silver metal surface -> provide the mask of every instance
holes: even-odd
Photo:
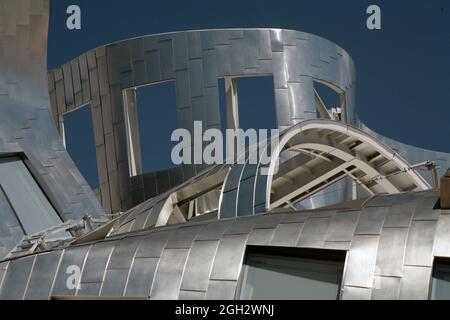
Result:
[[[241,270],[243,258],[245,250],[245,246],[248,235],[224,235],[218,247],[211,273],[211,279],[218,280],[222,280],[237,281]]]
[[[115,43],[92,50],[46,74],[46,48],[49,0],[0,0],[0,157],[16,157],[37,183],[34,191],[13,193],[15,199],[45,195],[51,206],[43,213],[56,213],[62,221],[81,219],[87,213],[93,216],[126,211],[104,228],[95,230],[85,242],[81,236],[74,244],[65,243],[49,248],[49,252],[31,252],[29,256],[15,256],[0,264],[0,299],[49,299],[53,297],[128,297],[158,299],[233,299],[239,295],[238,288],[247,252],[255,247],[288,248],[300,254],[316,249],[325,254],[333,249],[346,254],[341,299],[428,299],[434,257],[450,258],[450,213],[437,205],[440,195],[412,165],[428,160],[437,162],[443,171],[449,164],[450,155],[408,146],[374,133],[357,118],[355,102],[355,71],[352,59],[343,49],[325,39],[298,31],[275,29],[231,29],[179,32],[146,36]],[[141,173],[139,148],[128,151],[130,141],[139,142],[136,123],[134,89],[139,86],[169,81],[176,81],[178,126],[193,131],[193,120],[202,120],[207,128],[220,128],[219,79],[226,79],[231,125],[238,127],[236,77],[273,75],[277,126],[282,129],[283,151],[272,158],[271,165],[281,158],[280,173],[267,177],[258,170],[269,165],[187,165],[152,173]],[[86,104],[91,105],[99,172],[100,187],[97,193],[103,208],[67,153],[58,134],[64,135],[62,115]],[[47,215],[19,215],[7,189],[0,189],[0,253],[9,251],[31,227],[46,228],[50,223],[40,226]],[[314,81],[333,87],[341,95],[343,112],[341,122],[326,114],[326,106],[317,106]],[[367,201],[342,202],[353,199],[352,182],[371,196]],[[73,266],[81,271],[80,286],[68,286]],[[193,206],[203,215],[191,216]],[[2,171],[0,179],[16,173]],[[317,119],[317,110],[327,119]]]
[[[379,236],[367,235],[355,235],[353,239],[351,247],[348,254],[347,267],[347,272],[344,281],[344,286],[350,286],[366,288],[373,288],[374,276],[376,264]]]
[[[397,300],[399,296],[399,290],[401,277],[395,277],[375,276],[375,286],[372,291],[371,299],[376,300]]]
[[[193,121],[203,121],[206,128],[220,128],[218,79],[233,79],[244,76],[273,76],[276,114],[278,127],[283,130],[303,121],[316,118],[316,97],[314,93],[314,83],[319,82],[333,88],[343,98],[343,122],[356,126],[385,142],[411,163],[417,163],[425,160],[438,161],[441,168],[449,166],[450,155],[416,148],[381,136],[368,129],[357,117],[355,103],[356,74],[353,61],[346,51],[328,40],[298,31],[275,29],[225,29],[220,30],[187,31],[145,36],[122,41],[92,50],[56,69],[49,71],[49,92],[51,97],[63,96],[59,99],[52,99],[53,116],[58,126],[63,114],[89,103],[92,107],[100,183],[100,199],[107,212],[124,211],[144,200],[168,190],[176,185],[169,176],[176,175],[185,180],[199,172],[205,166],[191,165],[154,173],[139,172],[141,162],[139,148],[127,153],[127,137],[137,137],[138,126],[127,126],[127,116],[134,120],[133,108],[125,112],[127,105],[122,96],[137,87],[157,84],[164,81],[176,81],[178,127],[193,131]],[[232,202],[224,201],[223,216],[227,217],[235,201],[240,214],[244,215],[253,210],[249,200],[250,194],[244,191],[238,196],[231,190],[237,190],[240,173],[233,180],[230,176],[225,195]],[[342,193],[312,198],[308,204],[313,208],[329,204],[336,196],[340,202],[350,198],[348,189]],[[242,187],[251,190],[253,185],[251,181],[243,181]]]
[[[161,300],[174,299],[178,299],[181,282],[189,250],[183,249],[166,249],[162,253],[151,292],[150,297],[152,299]]]
[[[47,299],[50,295],[54,279],[58,268],[62,253],[57,251],[53,252],[44,254],[37,256],[33,268],[33,270],[30,276],[27,287],[24,297],[25,300],[40,300]]]
[[[404,300],[424,300],[428,299],[429,293],[430,281],[432,269],[428,267],[410,266],[404,266],[404,274],[400,282],[399,299]]]
[[[11,261],[8,267],[8,270],[5,275],[0,291],[0,300],[22,300],[24,296],[27,286],[29,277],[32,270],[36,257],[37,256],[31,256],[16,260]]]
[[[278,246],[307,250],[314,248],[323,250],[324,254],[331,249],[347,252],[345,272],[343,276],[342,299],[427,299],[430,286],[431,268],[430,259],[436,256],[450,258],[450,253],[446,248],[446,229],[448,212],[438,209],[430,209],[440,220],[412,220],[412,224],[407,227],[392,227],[381,221],[394,204],[397,214],[402,214],[402,206],[407,213],[412,209],[408,202],[400,203],[395,199],[404,199],[404,194],[392,196],[387,195],[393,204],[382,207],[368,206],[371,202],[359,202],[364,207],[357,207],[350,211],[337,211],[332,208],[306,212],[274,213],[218,221],[193,222],[143,231],[139,236],[106,239],[94,245],[86,244],[51,253],[42,253],[1,264],[0,268],[5,275],[0,291],[4,299],[44,299],[53,296],[88,296],[100,294],[105,297],[124,296],[139,298],[166,299],[188,298],[199,299],[234,299],[248,246],[280,248]],[[65,286],[68,278],[67,268],[71,265],[78,265],[82,270],[83,279],[80,290],[70,290]],[[438,191],[409,193],[410,200],[426,208],[439,197]],[[177,235],[182,234],[185,228],[191,229],[185,248],[172,248],[178,241]],[[242,220],[245,227],[237,234],[228,234],[226,230],[238,224]],[[359,221],[367,225],[367,220],[374,221],[376,228],[358,228]],[[105,266],[105,256],[114,246],[111,257]],[[416,234],[424,234],[423,242],[418,243]],[[41,274],[42,267],[50,272]],[[17,273],[21,272],[21,280],[17,280]],[[176,242],[168,243],[172,236]],[[116,251],[116,261],[111,260]],[[42,281],[42,287],[36,284]],[[107,250],[100,251],[101,246]]]
[[[383,228],[380,238],[376,268],[375,273],[376,275],[393,276],[401,277],[403,274],[403,268],[405,255],[404,250],[405,250],[408,233],[408,228],[389,228]]]
[[[69,272],[71,266],[77,266],[82,273],[84,264],[86,260],[87,255],[90,249],[90,245],[86,246],[81,246],[67,249],[63,251],[61,260],[59,263],[58,270],[56,274],[51,293],[51,296],[72,296],[76,295],[77,287],[72,288],[67,286],[67,281],[70,274]]]
[[[24,159],[25,165],[46,195],[54,209],[63,220],[80,219],[87,212],[95,217],[105,213],[94,194],[64,148],[55,126],[53,115],[55,105],[51,106],[56,100],[56,95],[52,94],[50,99],[48,85],[53,86],[47,77],[47,41],[49,10],[49,0],[34,1],[28,0],[1,0],[0,5],[0,74],[0,156],[19,156]],[[7,223],[8,232],[0,232],[0,254],[7,252],[14,246],[10,240],[20,238],[25,232],[18,225],[7,211],[0,210],[0,231],[4,231]],[[44,220],[28,215],[34,221],[27,221],[27,226],[34,225],[38,228]],[[33,198],[28,187],[15,196],[22,198]],[[64,90],[63,80],[57,71],[52,78],[57,77],[62,85],[57,88]],[[0,200],[0,205],[4,208],[3,200]]]
[[[219,241],[195,241],[191,249],[188,258],[181,285],[181,289],[193,291],[202,291],[206,292],[208,287],[208,281],[211,273],[212,265],[218,247]]]
[[[142,297],[146,298],[149,297],[151,288],[159,260],[158,258],[135,258],[128,278],[127,285],[125,292],[125,296],[138,297]]]
[[[289,224],[279,224],[275,230],[274,234],[271,240],[270,244],[274,246],[287,247],[291,247],[296,245],[299,236],[303,226],[303,223],[291,223]]]

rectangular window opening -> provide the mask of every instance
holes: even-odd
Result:
[[[329,86],[318,81],[314,81],[315,98],[316,106],[316,112],[318,118],[326,118],[330,117],[334,120],[342,120],[342,112],[345,110],[342,110],[342,102],[343,96],[334,89]],[[325,113],[328,113],[329,115],[325,117]]]
[[[333,300],[339,299],[346,254],[345,251],[271,247],[257,247],[249,246],[247,250],[243,271],[240,299],[247,300]]]
[[[140,175],[144,173],[149,173],[166,170],[175,167],[171,159],[171,153],[173,146],[177,143],[171,141],[172,132],[177,128],[177,113],[175,81],[168,81],[165,82],[129,89],[124,91],[124,100],[127,129],[127,138],[130,167],[130,176]]]
[[[63,135],[66,148],[73,161],[92,189],[98,188],[99,184],[98,169],[97,165],[96,148],[91,106],[89,104],[63,115],[64,134]]]
[[[430,299],[433,300],[450,300],[450,259],[439,258],[435,258],[435,261],[433,269]]]
[[[231,80],[234,84],[235,103],[237,103],[238,118],[239,128],[244,130],[251,129],[278,129],[277,122],[275,100],[274,82],[272,76],[247,76],[232,78]],[[231,98],[227,99],[226,84],[226,79],[219,79],[220,102],[221,108],[222,127],[229,128],[232,126],[227,119],[229,119],[228,112],[227,103],[233,103]]]

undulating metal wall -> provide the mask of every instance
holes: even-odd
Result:
[[[356,78],[354,64],[350,56],[341,48],[332,42],[313,35],[297,31],[276,29],[226,29],[180,32],[145,36],[111,44],[88,52],[57,69],[49,71],[49,88],[55,122],[59,127],[62,115],[90,102],[92,108],[99,173],[101,201],[107,212],[123,211],[144,200],[161,193],[157,188],[167,185],[173,187],[179,181],[184,181],[205,168],[200,165],[185,166],[169,171],[137,176],[130,179],[129,162],[127,151],[126,123],[122,91],[130,88],[172,80],[176,82],[177,114],[178,127],[193,130],[194,121],[203,121],[205,128],[220,128],[219,92],[218,79],[226,77],[273,75],[277,119],[280,129],[285,129],[304,120],[317,118],[313,82],[319,81],[332,87],[343,95],[344,121],[370,131],[357,118],[355,106],[355,90]],[[450,164],[450,155],[413,147],[379,136],[412,163],[428,160],[437,161],[442,167],[441,174]],[[350,185],[341,185],[333,196],[311,199],[311,206],[316,207],[334,199],[338,193],[341,201],[350,199]]]
[[[84,54],[59,68],[49,72],[49,87],[53,113],[57,126],[62,115],[90,102],[92,108],[100,183],[101,201],[107,212],[129,209],[133,204],[131,193],[145,192],[141,179],[134,178],[131,185],[127,152],[126,129],[122,91],[129,88],[171,80],[176,81],[177,113],[177,126],[193,132],[193,121],[203,121],[205,129],[220,128],[220,113],[218,79],[225,77],[258,76],[273,75],[277,121],[280,128],[284,129],[304,120],[316,118],[316,112],[313,81],[317,79],[330,84],[345,93],[347,114],[352,118],[354,111],[354,96],[355,74],[352,60],[344,50],[331,42],[316,36],[298,31],[275,29],[226,29],[220,30],[188,31],[146,36],[127,40],[101,47]],[[177,180],[185,180],[202,170],[205,166],[184,166],[180,171],[172,172]]]
[[[322,249],[325,256],[328,250],[341,250],[347,253],[344,272],[341,299],[428,299],[434,257],[450,257],[450,211],[434,209],[440,195],[436,191],[422,192],[373,197],[361,206],[347,208],[285,213],[276,213],[216,221],[191,222],[184,224],[159,228],[153,228],[143,232],[111,237],[99,242],[69,247],[63,250],[29,256],[0,264],[0,299],[46,299],[52,296],[102,296],[111,297],[124,296],[157,299],[234,299],[239,292],[238,281],[240,277],[247,246],[260,246]],[[81,286],[77,289],[70,289],[67,285],[69,274],[66,269],[73,264],[82,269]]]
[[[62,144],[52,118],[47,83],[47,44],[49,0],[0,0],[0,156],[22,155],[29,168],[63,219],[73,219],[80,218],[86,213],[96,216],[105,213],[94,194],[70,158]],[[22,233],[16,223],[12,223],[7,210],[0,212],[1,223],[7,221],[9,232],[0,232],[0,245],[5,250],[11,249],[8,238],[15,238]],[[23,193],[23,197],[31,196]]]

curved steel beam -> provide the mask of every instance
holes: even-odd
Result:
[[[323,120],[309,120],[294,126],[283,133],[279,143],[272,154],[267,183],[266,196],[267,209],[275,208],[287,203],[291,203],[294,198],[299,201],[348,175],[359,184],[363,186],[373,194],[386,193],[393,194],[405,191],[430,189],[429,185],[422,176],[410,168],[408,162],[379,140],[356,128],[335,121]],[[291,171],[289,175],[291,181],[296,181],[296,185],[285,185],[279,188],[285,192],[281,194],[273,191],[273,182],[281,178],[275,173],[282,152],[287,150],[306,150],[308,154],[314,156],[316,161],[309,167],[314,174],[298,171]],[[361,173],[363,177],[357,178],[351,171],[357,170]],[[393,172],[398,173],[396,179],[392,179],[393,175],[387,176]],[[320,167],[325,168],[324,170],[316,170]],[[303,193],[304,197],[296,198]],[[329,157],[324,160],[324,155]],[[330,165],[330,159],[334,159]],[[347,168],[353,168],[348,172]],[[372,161],[375,157],[377,161]]]

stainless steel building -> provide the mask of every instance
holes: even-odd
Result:
[[[357,116],[355,102],[356,80],[354,63],[346,51],[328,40],[298,31],[275,29],[234,29],[191,31],[151,35],[118,42],[94,49],[54,70],[46,70],[46,53],[49,0],[0,0],[0,257],[0,299],[74,299],[78,298],[197,299],[449,299],[450,250],[450,173],[444,173],[450,165],[450,155],[409,146],[382,136],[366,127]],[[193,121],[203,121],[204,129],[221,128],[218,81],[223,78],[226,92],[228,129],[239,128],[239,90],[235,80],[243,76],[273,76],[277,123],[282,132],[277,147],[270,139],[259,146],[271,150],[270,162],[253,164],[249,162],[218,165],[187,165],[153,173],[142,172],[138,123],[136,87],[175,81],[178,126],[194,134]],[[87,104],[91,105],[100,185],[98,190],[91,190],[64,148],[64,115]],[[325,85],[340,96],[340,106],[327,106],[315,88],[316,82]],[[249,147],[245,155],[258,152]]]

